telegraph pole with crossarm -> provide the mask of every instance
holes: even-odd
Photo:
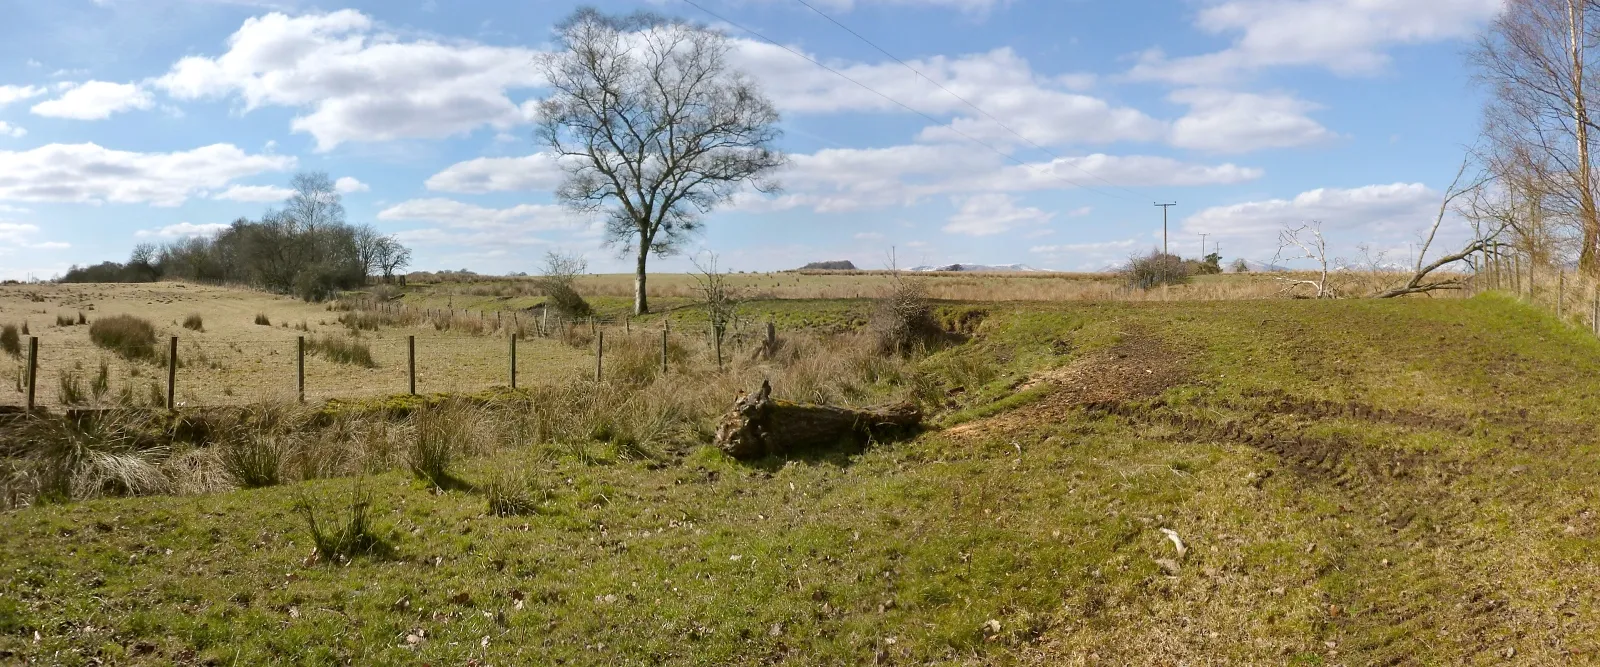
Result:
[[[1155,203],[1154,205],[1163,209],[1163,246],[1162,250],[1164,255],[1168,254],[1168,208],[1178,205],[1175,203]]]

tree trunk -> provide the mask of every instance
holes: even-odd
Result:
[[[1595,263],[1596,242],[1600,242],[1600,216],[1595,199],[1585,92],[1584,69],[1585,61],[1584,40],[1587,7],[1580,7],[1580,0],[1568,0],[1570,49],[1574,123],[1578,156],[1578,163],[1575,176],[1578,180],[1579,211],[1583,242],[1579,259],[1580,273],[1593,276],[1600,275],[1600,269]]]
[[[635,301],[634,315],[643,315],[649,313],[646,289],[647,278],[646,267],[650,243],[641,237],[637,259],[636,270]]]
[[[840,446],[857,449],[871,441],[888,439],[912,433],[920,426],[921,413],[914,405],[904,404],[866,409],[854,409],[830,406],[798,404],[771,399],[771,386],[765,381],[757,393],[740,398],[718,427],[716,442],[723,451],[737,459],[748,460],[774,456],[794,456]]]

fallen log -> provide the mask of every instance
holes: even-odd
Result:
[[[740,398],[718,426],[716,443],[723,451],[737,459],[748,460],[772,456],[794,455],[841,446],[858,448],[872,441],[882,441],[910,434],[920,426],[921,412],[914,406],[906,403],[875,408],[857,409],[832,406],[802,404],[772,399],[770,384],[765,381],[757,392]]]

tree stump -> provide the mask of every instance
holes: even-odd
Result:
[[[865,409],[855,409],[831,406],[800,404],[772,399],[770,383],[764,381],[758,392],[740,398],[718,426],[716,441],[721,450],[737,459],[749,460],[772,456],[794,455],[840,446],[858,448],[871,441],[883,441],[913,433],[920,425],[922,415],[916,407],[908,403]]]

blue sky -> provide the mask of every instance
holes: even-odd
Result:
[[[791,155],[779,197],[745,195],[715,214],[688,251],[714,251],[734,270],[777,270],[816,260],[845,259],[876,268],[893,246],[903,263],[1017,263],[1062,270],[1100,269],[1160,243],[1160,200],[1172,202],[1171,245],[1176,252],[1199,254],[1202,232],[1229,258],[1272,259],[1282,225],[1320,219],[1336,254],[1352,256],[1363,243],[1403,260],[1480,128],[1480,97],[1464,55],[1501,0],[807,0],[916,69],[916,73],[794,0],[695,0],[709,11],[810,56],[935,120],[925,118],[678,0],[589,2],[613,12],[649,9],[720,26],[734,39],[734,61],[760,82],[783,114],[783,148]],[[349,219],[398,235],[414,248],[415,268],[532,271],[549,248],[584,252],[596,271],[625,271],[630,264],[602,246],[593,221],[560,209],[549,196],[559,176],[533,139],[530,108],[543,92],[531,59],[550,44],[551,27],[579,3],[417,0],[328,4],[287,0],[0,0],[0,180],[0,278],[50,278],[70,265],[124,258],[135,243],[171,241],[275,206],[295,170],[319,170],[340,180]],[[688,262],[677,257],[653,267],[680,271]],[[977,111],[922,77],[926,76],[983,110]]]

